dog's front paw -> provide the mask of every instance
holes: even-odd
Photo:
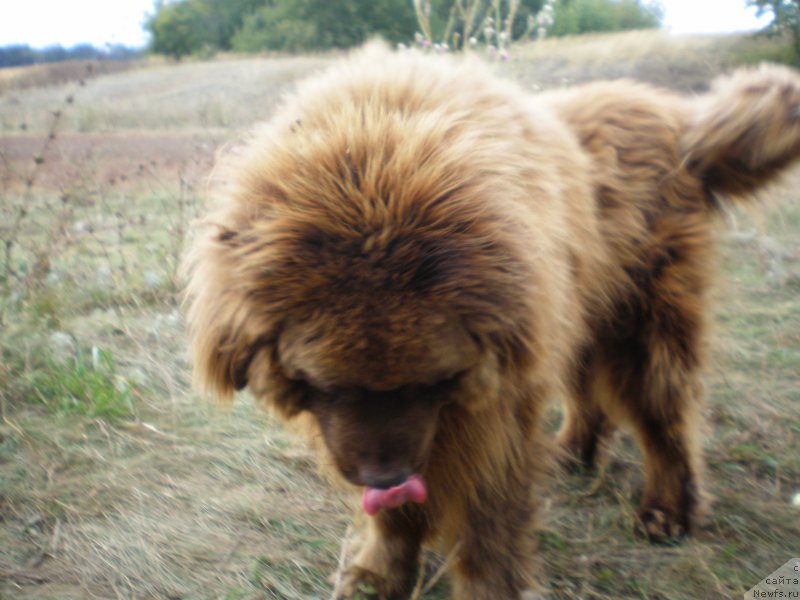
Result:
[[[335,597],[339,600],[394,600],[404,598],[409,592],[407,582],[384,577],[366,569],[356,566],[350,566],[345,570],[335,591]]]

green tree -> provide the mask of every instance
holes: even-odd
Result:
[[[800,0],[749,0],[747,4],[757,7],[759,16],[771,12],[774,18],[768,28],[774,32],[779,33],[787,33],[791,38],[796,58],[800,56]]]
[[[271,4],[271,0],[182,0],[175,2],[167,2],[159,0],[156,5],[154,13],[145,25],[152,35],[151,47],[154,52],[170,55],[176,58],[206,50],[226,50],[231,48],[232,38],[240,28],[245,17],[260,7]]]
[[[317,43],[317,28],[316,23],[300,18],[288,3],[280,3],[275,6],[265,6],[258,9],[244,18],[242,26],[232,37],[232,48],[237,51],[244,52],[251,52],[269,49],[293,52],[316,47]]]
[[[154,52],[180,58],[200,51],[209,41],[207,29],[207,16],[204,11],[204,7],[200,2],[190,1],[171,3],[165,3],[160,0],[156,5],[156,10],[145,25],[152,35],[151,47]]]
[[[640,0],[559,0],[555,12],[555,21],[548,34],[557,36],[581,34],[589,32],[606,32],[636,29],[655,28],[659,26],[663,17],[663,11],[660,5],[651,3],[645,4]]]
[[[411,39],[415,29],[414,13],[408,0],[338,0],[334,2],[327,0],[275,0],[271,5],[260,7],[245,17],[239,31],[233,36],[232,47],[240,51],[256,51],[265,49],[294,51],[308,49],[346,48],[359,44],[372,35],[379,35],[390,41],[401,41]]]
[[[268,0],[199,0],[206,8],[207,21],[206,25],[208,33],[213,40],[213,44],[217,49],[228,50],[232,48],[232,38],[241,27],[245,18],[259,8],[273,3]]]

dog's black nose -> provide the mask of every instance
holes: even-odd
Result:
[[[398,486],[406,481],[411,476],[411,471],[407,470],[403,470],[402,472],[394,473],[365,473],[363,476],[364,483],[369,487],[379,489],[387,489]]]

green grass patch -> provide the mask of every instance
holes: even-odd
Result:
[[[77,414],[95,418],[103,418],[111,421],[128,418],[134,414],[131,399],[131,385],[118,374],[117,365],[110,350],[93,347],[90,353],[78,352],[75,357],[62,360],[48,357],[45,367],[34,374],[31,381],[33,398],[55,413],[61,415]]]

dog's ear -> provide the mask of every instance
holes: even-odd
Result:
[[[254,314],[254,307],[247,294],[238,282],[236,249],[238,245],[236,232],[226,228],[198,240],[193,247],[183,268],[190,278],[187,288],[188,316],[195,387],[229,401],[235,392],[248,386],[248,371],[254,357],[264,345],[265,322]]]
[[[226,401],[231,399],[234,392],[244,389],[248,384],[248,370],[258,348],[244,337],[237,339],[237,335],[231,331],[211,330],[202,331],[194,330],[192,336],[193,371],[195,383],[200,389],[209,392]]]
[[[710,92],[693,100],[690,106],[692,113],[687,130],[682,140],[682,149],[688,166],[696,172],[710,190],[736,195],[748,195],[778,176],[788,164],[800,158],[800,74],[786,67],[764,65],[757,69],[743,69],[716,81]]]

